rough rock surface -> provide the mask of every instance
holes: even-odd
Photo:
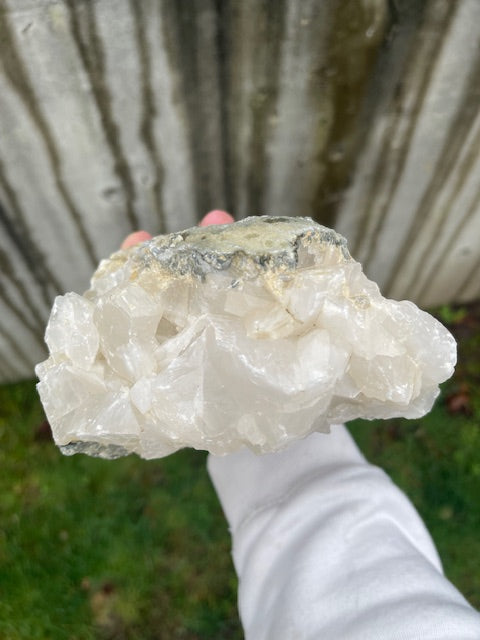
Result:
[[[347,250],[345,238],[307,218],[265,217],[251,217],[234,224],[199,228],[157,237],[138,246],[117,252],[100,264],[84,297],[71,292],[56,299],[45,335],[51,356],[37,367],[38,389],[57,443],[66,454],[81,452],[112,458],[134,452],[146,458],[162,457],[188,445],[222,455],[246,446],[259,453],[275,451],[315,430],[328,431],[330,424],[358,418],[418,417],[429,411],[438,392],[438,384],[452,375],[457,350],[451,334],[436,320],[409,302],[383,299],[376,284],[368,280]]]

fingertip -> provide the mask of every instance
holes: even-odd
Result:
[[[199,224],[201,227],[205,226],[227,224],[234,223],[234,218],[230,214],[222,210],[213,210],[206,214]],[[141,230],[129,234],[121,244],[121,249],[126,249],[135,245],[151,239],[152,235],[145,231]]]
[[[148,240],[152,238],[152,235],[145,231],[141,230],[132,233],[127,236],[121,245],[121,249],[125,249],[133,246],[140,243]]]
[[[229,224],[234,222],[234,217],[225,211],[221,210],[212,210],[204,216],[202,220],[198,223],[200,227],[214,225]]]

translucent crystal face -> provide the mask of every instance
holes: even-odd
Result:
[[[114,255],[101,263],[85,296],[69,293],[56,299],[45,335],[51,356],[37,367],[38,389],[56,441],[65,453],[84,452],[109,458],[134,452],[146,458],[162,457],[186,446],[225,454],[246,446],[259,453],[275,451],[315,430],[327,432],[330,424],[358,418],[419,417],[430,410],[440,383],[452,374],[456,358],[456,344],[444,326],[410,302],[386,300],[349,255],[344,238],[307,218],[255,217],[230,225],[193,229],[157,238]]]

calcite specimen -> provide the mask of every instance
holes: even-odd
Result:
[[[345,238],[307,218],[251,217],[235,224],[192,229],[155,238],[102,261],[83,297],[71,292],[56,299],[45,335],[51,356],[37,367],[38,389],[56,441],[64,453],[84,452],[111,458],[134,452],[145,458],[162,457],[184,447],[194,447],[222,455],[246,446],[258,453],[273,452],[314,431],[328,431],[329,425],[357,418],[419,417],[430,410],[440,383],[452,374],[456,358],[456,344],[446,328],[410,302],[386,300],[348,253]]]

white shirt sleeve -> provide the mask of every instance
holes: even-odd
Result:
[[[330,435],[314,434],[277,454],[257,456],[246,450],[226,457],[209,457],[209,471],[230,526],[233,542],[233,558],[239,581],[239,611],[247,640],[476,640],[480,640],[480,616],[444,576],[438,555],[426,528],[410,502],[382,470],[367,463],[344,427],[336,425]]]

